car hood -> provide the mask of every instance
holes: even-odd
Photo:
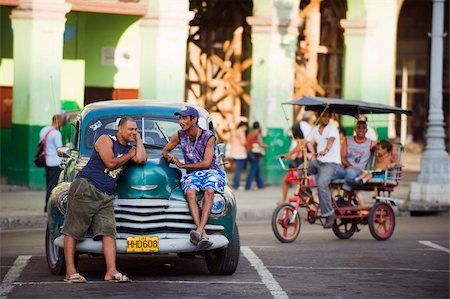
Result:
[[[181,171],[178,169],[170,166],[164,158],[159,158],[155,159],[150,159],[143,165],[137,165],[130,162],[125,171],[119,179],[116,191],[118,198],[148,198],[169,199],[172,193],[175,189],[179,190],[181,175]]]

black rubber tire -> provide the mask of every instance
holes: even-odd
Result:
[[[293,214],[294,214],[295,210],[294,206],[286,203],[278,206],[274,211],[272,217],[272,229],[276,237],[280,242],[285,243],[290,243],[294,241],[298,236],[300,232],[301,226],[301,221],[299,213],[297,212],[293,223],[289,223]],[[293,230],[291,233],[288,228],[292,228]]]
[[[332,228],[333,231],[336,236],[340,239],[347,239],[351,238],[356,231],[357,229],[357,225],[353,223],[348,222],[344,220],[344,221],[338,217],[335,222]]]
[[[390,238],[394,232],[395,226],[395,216],[394,212],[392,208],[389,204],[382,202],[377,202],[371,209],[369,215],[368,223],[370,231],[373,237],[377,240],[382,241],[386,240]]]
[[[66,271],[66,267],[64,255],[64,250],[54,244],[48,227],[47,225],[45,243],[46,256],[47,264],[51,272],[56,275],[64,275]],[[75,252],[74,262],[76,267],[79,259],[79,254]]]
[[[233,235],[229,243],[227,248],[218,250],[212,250],[205,252],[205,259],[207,267],[211,274],[218,275],[233,275],[238,265],[240,253],[240,240],[238,227],[235,223]]]

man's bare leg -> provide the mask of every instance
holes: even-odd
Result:
[[[198,228],[200,224],[200,217],[199,208],[197,204],[196,197],[196,190],[191,188],[186,191],[186,196],[188,203],[189,210],[194,222],[194,223],[196,226]]]
[[[113,279],[114,275],[118,272],[116,268],[116,241],[114,238],[107,236],[103,236],[102,240],[104,259],[105,257],[106,269],[106,273],[104,278],[105,280],[109,280]]]
[[[209,217],[213,203],[214,190],[210,188],[209,188],[205,190],[204,194],[204,198],[202,210],[202,214],[200,219],[200,223],[197,227],[197,229],[202,235],[207,233],[204,229],[205,226]]]
[[[66,268],[66,276],[68,277],[73,274],[77,273],[76,266],[75,268],[74,260],[76,248],[76,243],[77,241],[73,237],[66,235],[64,237],[64,253]]]

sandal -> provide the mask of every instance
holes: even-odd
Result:
[[[197,245],[197,248],[200,250],[204,250],[212,246],[213,242],[210,241],[207,235],[203,235]]]
[[[200,242],[202,238],[200,233],[195,230],[191,230],[190,233],[190,241],[193,245],[197,246],[199,242]]]
[[[110,282],[116,283],[120,283],[131,282],[131,278],[130,280],[126,275],[119,273],[121,272],[116,272],[118,273],[114,274],[112,278],[108,280],[105,279],[105,281]]]
[[[83,276],[78,273],[75,273],[68,276],[66,275],[64,279],[64,282],[75,283],[86,283],[87,281]]]

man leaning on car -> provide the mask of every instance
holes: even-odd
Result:
[[[204,250],[208,248],[213,244],[208,237],[204,228],[209,217],[213,203],[214,192],[223,193],[226,182],[224,171],[217,165],[214,149],[215,136],[213,132],[208,130],[204,130],[198,127],[199,112],[193,107],[187,106],[180,111],[175,113],[179,118],[179,122],[181,129],[173,135],[170,141],[163,150],[162,155],[171,163],[175,164],[182,169],[186,169],[186,174],[181,181],[181,187],[186,196],[190,212],[197,229],[190,231],[190,241],[200,250]],[[175,156],[169,153],[180,143],[184,158],[184,164]],[[196,194],[200,191],[204,191],[204,199],[201,217],[200,214]]]
[[[89,228],[93,231],[94,240],[102,240],[103,249],[106,265],[105,281],[126,282],[131,280],[116,270],[116,226],[113,208],[113,194],[118,179],[130,161],[139,164],[144,164],[148,158],[140,136],[137,130],[137,124],[133,118],[126,116],[121,118],[116,136],[104,135],[100,136],[96,142],[90,160],[78,174],[76,178],[71,184],[68,197],[68,206],[63,228],[64,238],[64,250],[66,266],[66,275],[64,281],[69,282],[86,282],[85,278],[77,272],[74,262],[75,251],[77,241],[84,239]],[[132,147],[129,143],[136,140],[136,146]]]

